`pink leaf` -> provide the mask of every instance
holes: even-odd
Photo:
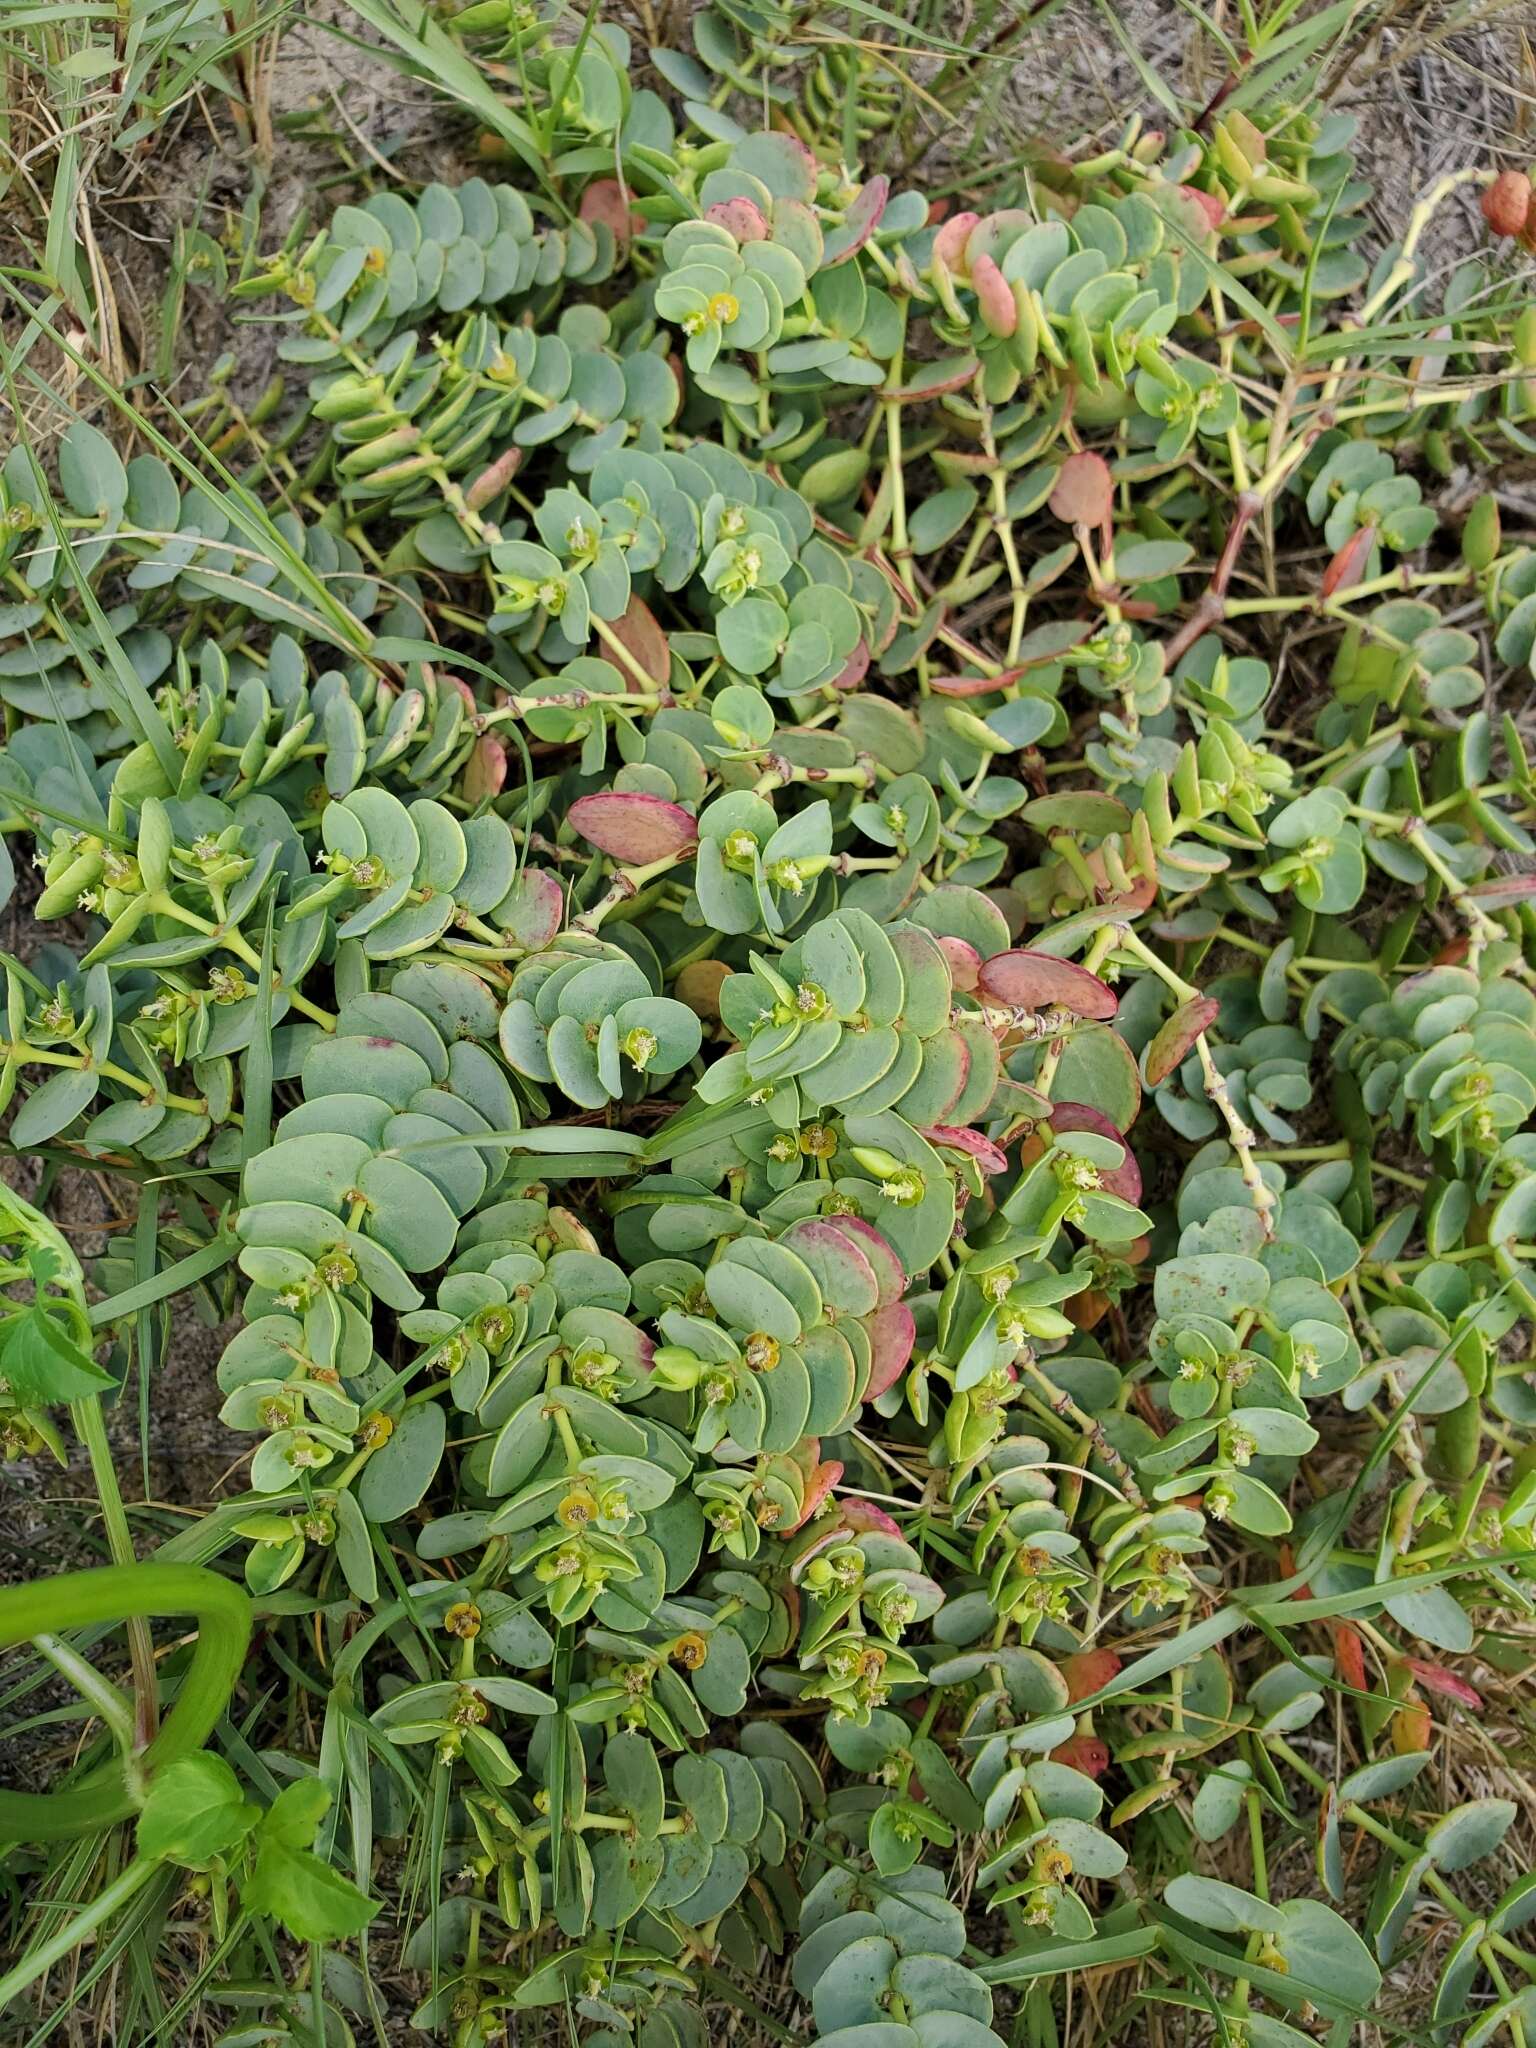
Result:
[[[479,473],[465,490],[465,500],[470,509],[478,511],[488,504],[507,488],[519,470],[525,452],[520,446],[512,446]]]
[[[915,1322],[912,1311],[905,1302],[896,1301],[879,1308],[862,1321],[871,1341],[872,1361],[870,1377],[865,1390],[865,1399],[873,1400],[885,1392],[897,1381],[909,1362],[915,1342]]]
[[[784,1533],[792,1533],[805,1525],[817,1512],[843,1474],[845,1468],[841,1462],[831,1461],[817,1464],[810,1473],[804,1493],[802,1511],[798,1520]]]
[[[563,889],[557,877],[548,870],[525,867],[508,896],[495,908],[498,922],[516,944],[530,951],[540,950],[549,945],[561,930],[565,906]]]
[[[1054,516],[1064,523],[1087,526],[1102,526],[1110,520],[1113,507],[1113,483],[1111,473],[1104,459],[1092,451],[1081,450],[1068,457],[1061,467],[1049,500],[1049,507]]]
[[[1472,900],[1482,905],[1493,906],[1509,903],[1536,896],[1536,875],[1526,874],[1493,877],[1467,888],[1466,894]]]
[[[1319,587],[1319,595],[1325,599],[1344,589],[1352,587],[1364,578],[1377,536],[1375,525],[1367,525],[1356,530],[1337,551],[1326,568]]]
[[[890,1514],[874,1503],[863,1499],[845,1499],[838,1503],[845,1526],[862,1533],[878,1532],[899,1537],[901,1533],[899,1525]]]
[[[1148,1087],[1155,1087],[1173,1073],[1201,1036],[1215,1020],[1219,1012],[1219,1002],[1212,997],[1196,996],[1181,1004],[1160,1028],[1145,1050],[1143,1057],[1143,1077]]]
[[[1010,337],[1018,326],[1018,308],[1011,285],[1004,278],[994,258],[982,252],[973,261],[971,282],[976,294],[983,322],[991,333],[1000,338]]]
[[[980,362],[973,353],[955,359],[947,369],[941,364],[915,366],[912,372],[912,381],[882,396],[900,403],[913,403],[931,399],[962,389],[974,381]]]
[[[1119,1003],[1112,990],[1097,977],[1079,965],[1027,948],[1000,953],[983,963],[979,975],[979,990],[985,998],[1010,1008],[1035,1010],[1060,1007],[1078,1016],[1104,1021],[1115,1016]]]
[[[1088,1105],[1063,1102],[1052,1105],[1049,1120],[1052,1132],[1086,1131],[1095,1133],[1121,1144],[1124,1148],[1124,1161],[1114,1169],[1099,1169],[1102,1188],[1137,1207],[1142,1197],[1142,1178],[1138,1164],[1118,1127],[1102,1112]]]
[[[1000,691],[1026,673],[1024,667],[1020,666],[992,676],[937,676],[930,679],[931,688],[938,694],[954,698],[966,698]]]
[[[610,630],[631,655],[644,675],[656,685],[664,687],[670,679],[671,661],[669,647],[663,630],[645,601],[632,592],[623,615],[610,623]],[[631,690],[636,679],[626,671],[626,690]]]
[[[1405,1657],[1402,1661],[1418,1682],[1427,1690],[1472,1708],[1480,1708],[1483,1703],[1481,1695],[1467,1682],[1457,1675],[1434,1663],[1412,1657]]]
[[[973,211],[963,211],[948,218],[936,233],[932,247],[932,259],[951,272],[965,275],[964,262],[964,251],[972,230],[979,224],[981,216]]]
[[[849,260],[863,248],[877,227],[885,211],[890,189],[889,177],[879,173],[863,186],[845,214],[840,228],[828,235],[823,268],[836,267]]]
[[[831,681],[831,687],[849,691],[857,689],[867,673],[872,659],[870,647],[861,639],[842,670]]]
[[[938,943],[949,965],[954,988],[964,994],[976,991],[982,962],[979,952],[968,942],[953,936],[939,935]]]
[[[839,1230],[859,1246],[873,1267],[880,1290],[879,1300],[881,1308],[900,1301],[905,1290],[906,1277],[898,1255],[882,1234],[864,1219],[851,1216],[838,1216],[831,1219]]]
[[[750,198],[738,197],[710,204],[705,211],[705,219],[724,227],[739,245],[768,240],[770,232],[769,222],[762,211]]]
[[[992,1140],[980,1133],[966,1127],[938,1124],[926,1128],[920,1134],[932,1144],[963,1152],[977,1161],[989,1176],[1004,1172],[1008,1166],[1007,1154]]]
[[[1204,214],[1206,228],[1219,231],[1226,217],[1226,207],[1221,197],[1186,184],[1178,188],[1182,196]]]
[[[696,820],[682,806],[650,793],[607,791],[580,797],[568,808],[568,818],[579,834],[605,854],[630,866],[646,866],[690,850],[697,842]]]

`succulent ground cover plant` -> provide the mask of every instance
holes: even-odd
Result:
[[[139,1220],[87,1270],[39,1207],[5,1195],[0,1438],[8,1458],[90,1457],[111,1566],[0,1591],[15,1711],[56,1726],[48,1679],[82,1695],[56,1784],[0,1794],[20,1935],[0,1990],[33,2040],[111,1980],[123,2040],[382,2041],[381,1956],[427,2039],[698,2048],[725,2007],[746,2039],[928,2048],[1165,2037],[1273,2048],[1377,2039],[1524,2044],[1536,2022],[1528,1818],[1503,1795],[1444,1797],[1451,1734],[1530,1659],[1536,1287],[1536,792],[1522,717],[1536,645],[1536,554],[1485,493],[1447,517],[1438,482],[1536,448],[1536,339],[1518,174],[1472,164],[1445,175],[1382,254],[1368,249],[1350,124],[1295,86],[1318,31],[1283,5],[1249,25],[1264,65],[1198,122],[1017,168],[970,211],[874,164],[899,121],[866,53],[829,58],[787,9],[702,12],[687,51],[488,0],[415,31],[414,56],[492,135],[500,166],[416,189],[379,181],[229,265],[240,316],[275,329],[282,387],[255,412],[216,386],[209,439],[77,421],[48,455],[23,432],[0,467],[0,826],[41,942],[5,963],[11,1152],[116,1178]],[[237,1489],[138,1562],[103,1422],[177,1301],[232,1328],[217,1369]],[[1492,233],[1446,276],[1419,260],[1438,211],[1472,191]],[[1391,1972],[1423,1942],[1439,1955],[1429,2010],[1395,2011]],[[192,1959],[171,1984],[147,1960],[172,1923]],[[124,1621],[121,1685],[86,1654]]]

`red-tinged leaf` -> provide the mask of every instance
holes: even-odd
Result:
[[[1076,1735],[1050,1752],[1050,1760],[1066,1766],[1097,1781],[1108,1769],[1111,1761],[1107,1745],[1098,1736]]]
[[[1181,194],[1204,214],[1205,222],[1209,229],[1220,230],[1226,215],[1225,203],[1220,196],[1187,184],[1178,188]]]
[[[645,216],[630,205],[629,196],[616,178],[597,179],[585,189],[579,207],[580,218],[590,224],[602,224],[608,226],[622,250],[636,232],[643,230],[646,224]]]
[[[965,1127],[937,1124],[924,1129],[921,1134],[929,1143],[964,1153],[977,1161],[989,1176],[1008,1170],[1007,1154],[992,1140],[983,1134]]]
[[[890,189],[890,180],[885,174],[878,174],[864,185],[845,214],[840,229],[828,237],[828,245],[834,251],[824,259],[823,268],[836,267],[848,261],[864,247],[877,228],[886,208]],[[846,246],[840,246],[846,236]]]
[[[1335,1667],[1343,1683],[1358,1692],[1371,1691],[1365,1660],[1363,1639],[1354,1627],[1346,1623],[1336,1623],[1332,1630]]]
[[[453,674],[440,673],[438,679],[441,684],[449,686],[457,690],[464,702],[467,710],[474,712],[478,709],[473,689],[466,679]]]
[[[505,745],[494,735],[484,735],[476,742],[464,767],[460,785],[462,797],[473,805],[498,794],[505,785],[508,772],[508,759]]]
[[[1138,1207],[1142,1194],[1142,1178],[1139,1166],[1123,1134],[1108,1116],[1093,1106],[1070,1102],[1062,1102],[1051,1106],[1049,1121],[1052,1132],[1086,1131],[1092,1132],[1121,1144],[1125,1155],[1120,1167],[1099,1170],[1103,1189]]]
[[[987,1000],[1013,1009],[1034,1010],[1061,1008],[1081,1017],[1106,1021],[1115,1016],[1119,1003],[1113,991],[1095,975],[1074,963],[1028,949],[1015,949],[994,956],[982,964],[978,978],[979,993]]]
[[[1174,1072],[1202,1034],[1215,1020],[1219,1012],[1219,1003],[1215,998],[1198,996],[1181,1004],[1159,1029],[1144,1051],[1142,1062],[1142,1077],[1149,1087],[1157,1087]]]
[[[860,640],[843,668],[831,681],[831,686],[836,689],[850,691],[857,689],[867,673],[872,659],[871,650],[864,641]]]
[[[808,1478],[803,1499],[803,1507],[800,1519],[783,1533],[791,1533],[808,1523],[821,1507],[844,1472],[843,1463],[835,1461],[829,1461],[815,1465]]]
[[[610,629],[649,680],[662,688],[669,682],[671,666],[670,650],[663,630],[648,606],[638,595],[631,594],[624,613],[611,623]],[[626,691],[633,692],[637,678],[626,672]]]
[[[1480,905],[1491,906],[1515,902],[1536,896],[1536,875],[1525,874],[1493,877],[1467,888],[1466,896]]]
[[[602,791],[579,798],[569,806],[568,819],[582,837],[610,857],[631,866],[646,866],[691,850],[697,841],[696,819],[681,806],[662,797],[641,792]]]
[[[843,1499],[838,1504],[845,1526],[862,1533],[877,1532],[900,1537],[902,1533],[899,1525],[890,1514],[874,1503],[863,1499]]]
[[[1049,499],[1049,508],[1056,518],[1067,524],[1089,526],[1102,526],[1110,520],[1113,507],[1113,480],[1108,466],[1102,457],[1091,451],[1081,450],[1069,456],[1062,465]]]
[[[913,403],[945,395],[964,388],[973,381],[980,366],[978,356],[968,355],[919,366],[914,369],[908,383],[884,395],[900,403]]]
[[[953,698],[970,698],[1000,691],[1025,673],[1024,667],[1017,667],[993,676],[943,676],[930,678],[930,686],[936,694]]]
[[[949,965],[954,988],[961,993],[971,993],[976,990],[982,963],[980,954],[970,943],[957,937],[943,935],[938,938],[938,944]]]
[[[888,1390],[900,1377],[910,1360],[915,1341],[916,1328],[912,1310],[903,1302],[897,1301],[878,1308],[862,1320],[871,1343],[872,1367],[864,1398],[873,1400]]]
[[[495,910],[498,923],[515,944],[530,952],[541,950],[552,942],[562,928],[565,906],[564,891],[558,878],[551,871],[535,868],[523,868],[511,892]]]
[[[994,259],[983,251],[973,260],[971,281],[984,324],[994,336],[1005,339],[1014,333],[1018,320],[1018,307],[1012,287],[1004,277]]]
[[[1097,1692],[1112,1681],[1122,1670],[1122,1661],[1115,1651],[1105,1646],[1069,1654],[1058,1667],[1067,1685],[1069,1706]]]
[[[762,211],[750,198],[739,197],[711,204],[705,211],[705,218],[726,228],[739,245],[768,240],[770,232],[769,222]]]
[[[1325,600],[1341,590],[1351,588],[1364,579],[1378,531],[1373,524],[1358,528],[1334,555],[1323,575],[1318,594]]]
[[[931,260],[951,272],[964,276],[964,252],[972,231],[979,224],[981,216],[973,211],[962,211],[945,220],[934,237]]]
[[[465,500],[471,510],[480,510],[490,503],[508,487],[516,475],[524,458],[525,451],[520,446],[511,446],[476,476],[466,489]]]
[[[883,1307],[901,1301],[905,1292],[906,1276],[898,1255],[883,1235],[864,1219],[841,1214],[832,1219],[838,1229],[861,1249],[874,1270],[879,1288],[879,1305]]]
[[[1406,1656],[1402,1661],[1415,1678],[1426,1690],[1475,1709],[1483,1707],[1482,1695],[1466,1681],[1443,1667],[1428,1661]]]

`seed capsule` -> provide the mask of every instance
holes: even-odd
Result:
[[[1522,172],[1504,171],[1482,194],[1481,209],[1485,220],[1495,235],[1512,236],[1520,234],[1525,227],[1531,205],[1532,189],[1529,177]]]

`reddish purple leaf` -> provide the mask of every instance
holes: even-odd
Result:
[[[1406,1657],[1401,1661],[1426,1690],[1454,1700],[1471,1708],[1479,1708],[1483,1705],[1482,1697],[1472,1685],[1458,1675],[1437,1664],[1414,1657]]]
[[[937,1124],[923,1130],[920,1134],[932,1144],[965,1153],[977,1161],[989,1176],[1004,1172],[1008,1166],[1007,1154],[992,1140],[980,1133],[966,1127]]]
[[[641,792],[602,791],[579,798],[569,807],[568,818],[579,834],[605,854],[630,866],[647,866],[692,849],[697,839],[696,819],[681,806],[661,797]]]
[[[669,646],[661,626],[643,599],[632,592],[624,613],[610,623],[610,630],[632,657],[645,677],[658,686],[664,686],[669,682],[671,661]],[[632,691],[639,678],[625,670],[626,691]]]
[[[496,909],[497,921],[517,944],[530,951],[536,951],[548,946],[561,930],[564,914],[564,893],[558,878],[548,870],[525,867],[510,893]]]
[[[880,1290],[879,1300],[881,1308],[900,1301],[905,1291],[906,1276],[898,1256],[883,1235],[864,1219],[846,1215],[831,1218],[837,1229],[857,1244],[873,1267]]]
[[[902,1533],[898,1524],[888,1512],[873,1502],[859,1498],[841,1501],[839,1505],[844,1524],[849,1528],[862,1533],[878,1532],[899,1537]]]
[[[1181,1004],[1160,1028],[1146,1048],[1142,1063],[1143,1078],[1149,1087],[1156,1087],[1176,1070],[1201,1035],[1215,1021],[1220,1006],[1216,998],[1196,996]]]
[[[870,1377],[865,1390],[865,1398],[873,1400],[893,1386],[908,1364],[914,1348],[916,1329],[913,1313],[905,1302],[892,1302],[862,1320],[871,1341],[872,1361]]]
[[[982,961],[979,953],[969,942],[953,936],[939,935],[938,943],[949,965],[954,988],[963,993],[973,993],[977,988]]]
[[[1139,1166],[1122,1133],[1107,1115],[1088,1105],[1065,1102],[1052,1105],[1049,1120],[1051,1132],[1072,1131],[1092,1132],[1121,1144],[1124,1148],[1124,1160],[1118,1168],[1100,1170],[1102,1186],[1108,1192],[1118,1196],[1134,1206],[1139,1206],[1143,1189]]]
[[[1060,1007],[1075,1015],[1103,1021],[1113,1018],[1118,1008],[1117,998],[1104,982],[1079,965],[1027,948],[1000,953],[982,964],[978,978],[979,990],[986,999],[1013,1009],[1035,1010]]]

